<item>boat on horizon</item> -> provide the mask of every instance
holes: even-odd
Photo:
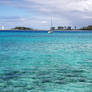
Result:
[[[49,34],[54,32],[52,31],[54,30],[49,30],[48,32]]]

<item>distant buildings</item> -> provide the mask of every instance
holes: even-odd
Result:
[[[57,30],[71,30],[71,26],[65,27],[67,26],[62,27],[64,26],[58,26]]]
[[[71,30],[71,26],[69,26],[68,25],[67,30]]]
[[[59,26],[58,25],[58,30],[63,30],[64,28],[65,27]]]

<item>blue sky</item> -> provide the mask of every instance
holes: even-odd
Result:
[[[12,28],[18,26],[22,26],[31,27],[37,29],[49,29],[50,26],[51,16],[53,16],[53,25],[57,27],[58,26],[70,26],[74,27],[75,26],[80,27],[90,25],[92,25],[92,0],[0,0],[0,26],[3,25],[5,25],[6,29],[8,28]]]

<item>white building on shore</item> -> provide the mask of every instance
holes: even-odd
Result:
[[[4,25],[2,25],[1,30],[4,30]]]

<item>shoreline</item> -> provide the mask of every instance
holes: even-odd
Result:
[[[48,32],[50,30],[0,30],[0,32]],[[92,32],[92,30],[54,30],[53,34],[55,32]]]

